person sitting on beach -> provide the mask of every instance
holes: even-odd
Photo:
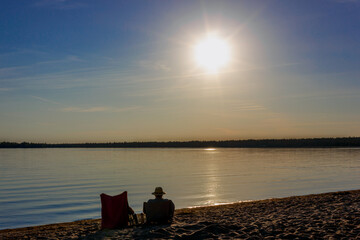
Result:
[[[171,222],[174,215],[175,206],[173,202],[172,201],[167,199],[163,199],[163,195],[166,194],[163,190],[162,187],[156,187],[154,192],[151,194],[155,195],[155,199],[149,199],[146,203],[145,201],[143,207],[143,211],[146,215],[146,218],[148,223],[164,223]]]

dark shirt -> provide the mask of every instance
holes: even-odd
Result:
[[[144,203],[144,207],[143,210],[144,212],[147,216],[147,221],[150,222],[165,222],[173,219],[174,214],[175,206],[173,202],[171,200],[165,199],[161,199],[157,198],[155,199],[151,199],[147,201],[149,202]]]

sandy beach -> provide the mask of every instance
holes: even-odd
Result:
[[[24,228],[0,230],[0,239],[132,239],[360,239],[360,190],[340,192],[272,199],[215,206],[176,210],[175,218],[172,224],[154,226],[144,225],[112,230],[100,230],[100,219],[92,220],[85,220],[67,223],[55,224]]]

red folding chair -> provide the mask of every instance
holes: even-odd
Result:
[[[100,195],[102,208],[101,211],[102,218],[101,225],[101,229],[111,229],[123,227],[128,226],[129,219],[128,210],[129,208],[127,196],[127,191],[125,191],[118,195],[114,196],[110,196],[103,193]]]

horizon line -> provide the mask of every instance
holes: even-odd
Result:
[[[96,142],[76,142],[78,143],[73,142],[51,143],[42,142],[14,141],[1,141],[0,144],[6,144],[4,143],[13,144],[35,144],[58,145],[62,145],[62,144],[66,145],[71,144],[77,145],[86,144],[121,144],[144,143],[192,143],[197,142],[206,143],[215,142],[219,143],[224,142],[230,142],[253,141],[278,141],[285,140],[289,141],[304,140],[314,140],[337,139],[360,139],[360,136],[350,136],[346,137],[316,137],[294,138],[268,138],[256,139],[252,138],[244,139],[238,139],[216,140],[183,140],[185,141],[179,140],[157,141],[158,140],[144,141],[118,141]]]

